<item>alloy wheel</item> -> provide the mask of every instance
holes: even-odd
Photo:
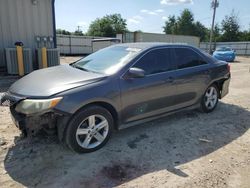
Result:
[[[104,116],[95,114],[97,115],[93,115],[89,116],[82,121],[79,125],[76,132],[76,138],[78,145],[85,149],[91,149],[96,147],[100,145],[104,141],[108,134],[109,128],[109,124],[107,120]]]
[[[209,110],[214,108],[216,105],[218,99],[218,95],[217,91],[215,87],[212,86],[208,88],[205,94],[205,104],[207,108],[208,110],[209,108]]]

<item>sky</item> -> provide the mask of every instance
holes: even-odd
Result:
[[[183,9],[187,8],[193,12],[195,21],[199,21],[207,27],[211,27],[212,17],[211,0],[70,0],[55,0],[56,26],[58,28],[67,30],[72,32],[76,30],[78,25],[83,32],[87,32],[89,24],[97,18],[100,18],[108,14],[120,13],[127,21],[127,26],[130,31],[140,30],[144,32],[157,33],[164,33],[162,28],[169,15],[174,15],[179,16]],[[250,29],[250,0],[219,0],[219,7],[217,8],[216,19],[216,23],[221,23],[225,16],[230,14],[233,9],[239,18],[241,30]]]

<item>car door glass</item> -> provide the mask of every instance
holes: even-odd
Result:
[[[177,66],[178,69],[181,69],[191,67],[207,64],[200,55],[193,51],[193,50],[186,48],[176,48],[175,50],[175,54]]]
[[[171,70],[171,50],[167,48],[163,49],[157,49],[149,52],[140,59],[133,67],[139,68],[144,70],[145,71],[145,75],[147,75],[164,72]]]

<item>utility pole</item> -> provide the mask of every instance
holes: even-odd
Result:
[[[213,9],[213,16],[211,29],[210,34],[210,39],[209,43],[210,43],[209,48],[209,52],[211,55],[212,51],[212,42],[213,36],[214,24],[216,12],[216,8],[220,5],[219,4],[218,0],[213,0],[211,4],[211,6]]]
[[[77,31],[80,32],[80,30],[81,26],[77,26]]]

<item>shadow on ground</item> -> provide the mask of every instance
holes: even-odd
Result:
[[[46,186],[55,187],[81,187],[110,187],[119,185],[146,174],[162,170],[166,170],[179,176],[184,177],[190,176],[177,168],[178,165],[186,163],[206,155],[230,143],[245,133],[250,128],[250,112],[238,106],[222,103],[220,103],[215,111],[209,114],[205,114],[195,111],[178,113],[140,126],[134,127],[115,133],[107,145],[102,149],[93,153],[80,155],[72,152],[65,148],[57,141],[56,137],[38,137],[31,140],[16,138],[16,145],[9,149],[5,159],[5,169],[12,178],[23,185],[29,187],[42,187]],[[205,142],[200,140],[205,139],[212,142]]]

